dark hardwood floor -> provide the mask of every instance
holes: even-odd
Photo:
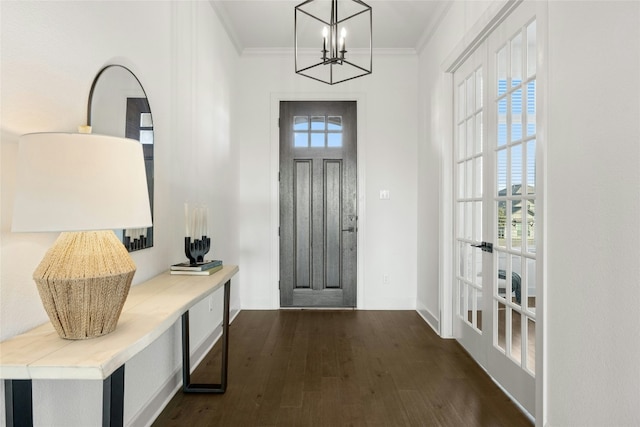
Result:
[[[441,340],[414,311],[298,311],[242,311],[230,326],[229,385],[224,395],[202,395],[177,393],[157,419],[153,426],[365,426],[531,426],[530,422],[475,363],[455,340]],[[219,382],[220,347],[217,343],[192,375],[192,382]]]

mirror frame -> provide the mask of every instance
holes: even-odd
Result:
[[[98,71],[92,83],[89,94],[87,105],[87,117],[86,124],[92,127],[92,120],[93,116],[92,112],[94,93],[100,79],[107,70],[114,68],[119,68],[124,70],[130,74],[136,81],[144,96],[150,115],[151,113],[152,127],[151,129],[153,133],[153,116],[148,97],[143,85],[133,71],[121,64],[108,64]],[[147,228],[147,238],[137,240],[135,245],[125,235],[125,230],[122,230],[121,240],[129,252],[135,251],[152,247],[154,241],[153,234],[153,225]],[[153,180],[155,165],[154,157],[152,151],[150,171],[147,168],[147,160],[145,155],[145,169],[147,169],[147,186],[149,193],[149,197],[152,220],[154,216],[154,185]],[[125,123],[121,124],[125,127],[125,136],[127,131],[127,119],[125,116]],[[155,139],[153,145],[155,145]]]

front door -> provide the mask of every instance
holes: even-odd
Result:
[[[357,219],[356,146],[356,101],[281,101],[280,106],[280,297],[281,307],[356,307]]]

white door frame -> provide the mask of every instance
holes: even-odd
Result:
[[[280,101],[357,101],[357,192],[358,196],[357,205],[358,224],[357,247],[357,270],[356,309],[365,309],[364,303],[364,267],[363,256],[366,239],[365,232],[366,228],[365,187],[365,151],[367,136],[365,123],[366,113],[366,99],[365,94],[359,92],[351,93],[309,93],[293,92],[291,93],[272,93],[270,99],[270,118],[271,122],[270,145],[270,231],[271,238],[270,249],[270,275],[271,305],[272,309],[280,309],[279,272],[279,238],[278,234],[279,220],[279,146],[280,140],[278,119],[279,117]]]

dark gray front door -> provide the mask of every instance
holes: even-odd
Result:
[[[280,105],[280,291],[282,307],[356,307],[357,218],[356,105],[356,101],[282,101]]]

